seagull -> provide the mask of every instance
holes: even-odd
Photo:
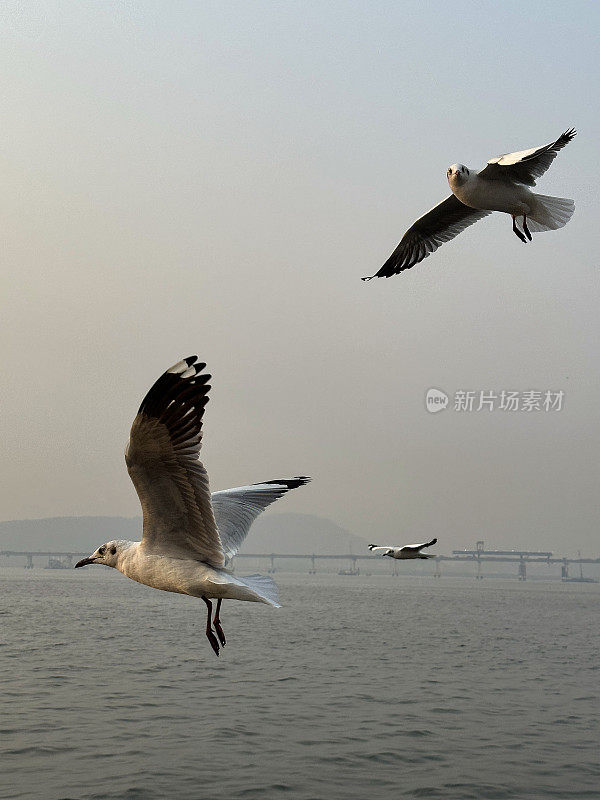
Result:
[[[103,544],[90,556],[78,562],[75,569],[90,564],[102,564],[116,569],[131,579],[154,588],[201,598],[207,607],[206,635],[216,655],[227,642],[219,619],[222,599],[262,602],[279,608],[277,587],[270,578],[258,575],[241,578],[234,576],[228,566],[244,540],[254,519],[273,502],[291,490],[310,482],[306,476],[264,482],[210,493],[207,471],[199,459],[204,409],[208,401],[210,375],[203,372],[206,365],[192,356],[175,364],[158,379],[146,395],[133,422],[125,456],[128,471],[141,503],[143,514],[143,536],[140,542],[114,540]],[[211,625],[212,599],[217,599],[215,614]]]
[[[420,552],[423,548],[429,547],[437,543],[437,538],[431,539],[431,541],[419,544],[406,545],[401,547],[385,546],[381,546],[373,544],[368,545],[368,549],[373,552],[383,550],[382,556],[389,556],[395,559],[403,560],[410,559],[425,559],[436,557],[430,554],[424,554]]]
[[[396,249],[376,274],[361,279],[367,281],[375,277],[389,277],[411,268],[435,251],[440,245],[452,239],[468,227],[496,210],[512,215],[512,231],[524,243],[532,240],[531,233],[558,229],[568,222],[574,211],[573,200],[532,193],[527,187],[536,185],[536,180],[546,172],[559,151],[575,137],[576,131],[571,129],[564,132],[555,142],[539,147],[502,155],[489,160],[484,168],[478,172],[461,164],[452,164],[446,172],[452,194],[416,221],[405,233]],[[517,228],[516,217],[522,217],[523,232]]]

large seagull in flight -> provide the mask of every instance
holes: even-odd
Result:
[[[140,500],[143,513],[143,536],[140,542],[113,540],[104,544],[88,557],[78,562],[76,568],[91,564],[100,564],[115,568],[134,581],[162,590],[201,598],[207,606],[206,635],[216,655],[226,642],[220,619],[220,607],[223,599],[259,602],[279,607],[277,587],[270,578],[257,575],[242,578],[233,574],[230,565],[256,517],[290,490],[306,484],[310,479],[304,476],[269,481],[210,493],[207,471],[199,459],[201,446],[204,409],[208,401],[210,375],[204,371],[207,364],[192,356],[179,362],[165,372],[148,391],[134,420],[125,454],[127,468]],[[212,619],[212,599],[217,601],[215,614]]]
[[[394,252],[375,275],[363,278],[369,280],[374,277],[389,277],[411,268],[424,259],[444,243],[452,239],[468,227],[495,210],[512,215],[512,231],[525,243],[532,240],[531,233],[557,229],[565,225],[574,213],[573,200],[532,193],[528,187],[536,185],[536,180],[546,172],[559,151],[577,135],[574,129],[566,130],[555,142],[537,148],[506,154],[491,159],[479,173],[461,164],[454,164],[447,169],[447,176],[452,194],[419,219],[407,230]],[[516,225],[517,216],[522,218],[522,232]]]

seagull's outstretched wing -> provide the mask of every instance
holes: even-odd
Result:
[[[184,552],[217,567],[224,566],[225,557],[213,513],[207,472],[199,459],[202,434],[202,418],[208,398],[210,374],[200,374],[206,365],[193,356],[174,365],[157,380],[145,397],[134,420],[125,454],[128,471],[138,494],[143,512],[143,547],[150,552]]]
[[[380,546],[372,544],[371,543],[368,547],[368,548],[371,552],[382,551],[386,551],[381,555],[385,555],[386,553],[390,553],[394,551],[394,548],[389,546]]]
[[[564,132],[555,142],[539,147],[513,153],[505,154],[489,160],[485,168],[478,173],[479,178],[492,181],[503,181],[511,183],[519,183],[534,187],[538,178],[543,175],[552,163],[558,152],[570,142],[577,133],[573,128]]]
[[[294,478],[269,481],[257,484],[214,492],[211,496],[214,515],[218,528],[224,552],[227,558],[233,558],[249,531],[251,525],[258,515],[272,503],[290,490],[306,484],[311,480],[307,477],[302,476]]]
[[[451,195],[420,218],[407,230],[394,252],[376,274],[362,279],[369,280],[374,277],[389,277],[414,266],[436,250],[440,245],[452,239],[472,224],[488,215],[491,211],[473,209],[462,203],[455,195]]]
[[[432,546],[438,542],[437,538],[435,538],[430,541],[424,543],[416,544],[406,545],[400,548],[401,551],[412,552],[418,552],[426,547]]]

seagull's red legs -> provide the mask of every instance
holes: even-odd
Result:
[[[218,638],[222,646],[226,646],[226,639],[222,628],[220,622],[220,609],[222,601],[220,597],[217,601],[217,604],[213,622]]]
[[[208,612],[207,617],[206,635],[210,643],[213,650],[218,657],[219,653],[219,644],[211,626],[212,604],[210,600],[206,596],[201,596],[207,607]]]

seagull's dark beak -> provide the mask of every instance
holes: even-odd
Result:
[[[76,563],[74,568],[77,568],[82,567],[86,565],[95,563],[95,559],[90,557],[83,559]]]

